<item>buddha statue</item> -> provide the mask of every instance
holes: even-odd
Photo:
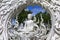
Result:
[[[26,32],[34,31],[33,30],[34,27],[38,28],[38,26],[32,19],[32,14],[28,14],[27,20],[23,22],[25,23],[23,30],[22,28],[21,31]]]

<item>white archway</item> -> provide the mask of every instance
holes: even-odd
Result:
[[[52,36],[55,32],[54,31],[55,28],[56,30],[55,26],[58,27],[60,20],[59,16],[60,18],[60,9],[59,11],[60,7],[59,5],[60,5],[59,3],[56,3],[60,1],[56,1],[54,0],[54,2],[51,0],[51,2],[50,3],[44,0],[41,1],[41,0],[36,1],[38,0],[33,1],[35,0],[31,1],[33,0],[29,1],[31,0],[26,0],[20,1],[22,0],[15,0],[17,1],[13,0],[8,1],[10,0],[2,0],[1,4],[0,8],[1,6],[0,11],[0,27],[4,29],[0,29],[4,31],[2,32],[1,37],[2,37],[1,40],[5,39],[3,40],[8,40],[8,37],[7,30],[8,32],[7,27],[7,22],[11,17],[13,14],[17,15],[14,13],[19,13],[21,9],[21,12],[22,10],[22,9],[26,7],[26,6],[32,4],[30,3],[35,3],[40,4],[46,8],[46,10],[47,8],[49,12],[50,12],[52,24],[52,27],[47,39],[48,40],[52,39],[51,40],[53,39]],[[26,4],[26,2],[27,2],[27,3]],[[22,7],[23,8],[21,8],[21,7]],[[57,25],[56,26],[56,24],[57,24]]]

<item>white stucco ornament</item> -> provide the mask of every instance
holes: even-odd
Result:
[[[60,40],[60,0],[51,0],[49,1],[49,0],[0,0],[0,40],[45,40],[46,39],[46,40]],[[25,32],[17,31],[19,27],[19,25],[18,25],[18,21],[17,21],[17,24],[15,25],[16,28],[14,28],[14,26],[12,27],[11,23],[10,23],[10,21],[12,17],[17,16],[27,6],[32,4],[38,4],[38,5],[42,5],[44,8],[47,9],[48,12],[48,11],[51,17],[51,23],[52,25],[51,25],[51,29],[48,34],[46,35],[46,31],[45,31],[47,29],[43,28],[40,26],[41,28],[39,28],[39,30],[37,30],[37,31],[35,30],[35,33],[34,32],[30,32],[34,28],[32,27],[33,25],[31,27],[29,25],[34,22],[32,20],[29,20],[25,22],[27,23],[27,26],[29,26],[29,27],[27,27],[25,29],[26,29],[25,31],[28,31],[28,33],[27,34]],[[41,21],[44,26],[43,22]],[[39,30],[41,30],[40,32]],[[21,33],[22,35],[20,35]],[[32,28],[30,29],[30,28]],[[30,17],[29,17],[30,18]],[[35,21],[35,20],[34,21]],[[9,21],[9,22],[8,21]],[[16,25],[17,25],[17,26]],[[41,28],[42,28],[42,29]]]

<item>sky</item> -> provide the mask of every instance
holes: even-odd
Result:
[[[16,23],[16,19],[14,18],[13,17],[11,21],[12,25],[15,25]]]
[[[40,12],[44,13],[45,11],[45,9],[41,6],[35,5],[33,6],[29,5],[31,6],[27,6],[26,9],[27,11],[31,11],[33,16]]]

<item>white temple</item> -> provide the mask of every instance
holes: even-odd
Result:
[[[49,0],[51,1],[47,0],[0,0],[0,40],[60,40],[60,0]],[[44,27],[43,21],[42,23],[43,19],[41,16],[41,21],[42,19],[41,24],[40,28],[41,27],[40,29],[36,23],[34,23],[34,21],[29,18],[29,20],[27,20],[25,24],[27,25],[26,27],[20,30],[19,28],[18,30],[19,24],[18,26],[18,21],[16,21],[16,23],[15,28],[11,26],[13,25],[11,23],[11,18],[15,16],[16,15],[17,16],[26,6],[34,4],[42,5],[43,8],[44,6],[45,10],[46,8],[51,17],[51,22],[52,24],[50,32],[46,35],[46,28],[42,28],[41,26],[43,25]],[[36,25],[37,29],[35,31],[34,28]],[[34,25],[31,25],[31,27],[28,25],[32,24]],[[17,29],[16,31],[15,29],[16,27]],[[29,16],[28,15],[28,17],[29,17]],[[30,15],[30,17],[31,17],[31,16]],[[28,26],[30,27],[27,27]],[[42,31],[42,32],[41,33],[41,31]]]

